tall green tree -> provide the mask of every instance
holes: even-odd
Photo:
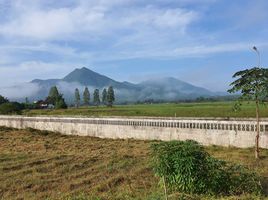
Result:
[[[268,95],[268,69],[264,68],[254,67],[255,68],[247,69],[242,71],[236,72],[233,76],[233,78],[237,78],[237,79],[229,85],[233,87],[227,91],[231,93],[241,92],[241,96],[239,100],[238,104],[236,104],[236,108],[240,108],[241,102],[245,100],[249,101],[253,101],[255,102],[256,112],[256,128],[255,149],[255,157],[259,159],[259,146],[260,124],[260,112],[259,108],[261,103],[263,103],[267,101]]]
[[[85,86],[85,89],[83,93],[83,97],[84,105],[88,106],[90,102],[90,93],[87,86],[86,88]]]
[[[75,91],[75,104],[77,108],[80,106],[80,93],[78,88],[76,88]]]
[[[102,102],[105,106],[107,103],[107,91],[105,87],[102,92]]]
[[[58,97],[59,95],[59,94],[58,90],[56,86],[52,86],[50,89],[49,94],[48,96],[53,97]]]
[[[93,99],[94,105],[99,106],[100,103],[99,90],[97,89],[94,90]]]
[[[108,106],[111,106],[111,108],[115,100],[115,96],[114,91],[112,86],[111,85],[108,89],[107,98]]]
[[[65,101],[63,97],[63,94],[60,94],[56,86],[52,86],[50,90],[48,96],[45,101],[49,104],[52,104],[56,107],[54,108],[60,109],[62,108],[63,109],[67,108],[67,103],[66,105]]]
[[[48,96],[46,99],[46,102],[50,104],[56,105],[56,102],[60,100],[61,96],[58,91],[57,87],[56,86],[52,86],[50,89]]]

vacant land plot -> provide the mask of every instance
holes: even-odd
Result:
[[[73,115],[82,116],[141,116],[164,117],[175,117],[173,116],[182,117],[255,117],[255,108],[253,103],[245,104],[242,106],[240,111],[234,112],[233,110],[234,102],[213,102],[211,103],[191,103],[169,104],[158,104],[136,105],[116,106],[109,108],[104,106],[96,107],[95,106],[83,107],[77,109],[75,108],[70,108],[66,110],[25,110],[24,114],[29,116],[36,115],[66,115],[75,116]],[[261,105],[261,117],[268,117],[268,108]]]
[[[158,186],[159,179],[155,177],[150,165],[150,156],[149,147],[151,142],[128,140],[121,140],[101,139],[88,137],[68,136],[60,135],[55,133],[33,130],[18,130],[0,127],[0,198],[5,200],[12,199],[82,199],[86,196],[90,199],[149,199],[153,200],[162,199],[163,190]],[[268,149],[261,152],[262,158],[259,162],[255,161],[252,149],[244,149],[213,147],[208,147],[207,150],[214,156],[235,162],[244,164],[259,172],[263,178],[262,185],[268,193]],[[233,197],[227,199],[253,199],[253,197],[244,196],[242,197]],[[202,197],[202,199],[216,199],[213,197]],[[170,199],[177,199],[174,194]]]

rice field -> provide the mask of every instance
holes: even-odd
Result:
[[[47,109],[31,110],[26,110],[22,113],[27,116],[44,115],[57,115],[80,116],[94,116],[98,117],[105,116],[137,116],[160,117],[220,117],[229,118],[233,117],[235,118],[240,117],[244,118],[255,117],[255,106],[253,102],[248,103],[246,102],[242,105],[240,110],[235,112],[233,109],[235,102],[210,102],[208,103],[188,103],[168,104],[170,103],[162,104],[148,104],[126,105],[116,105],[111,108],[110,107],[102,106],[97,107],[93,106],[84,107],[76,108],[70,108],[62,110]],[[268,117],[268,107],[264,106],[259,107],[261,108],[260,115],[262,117]]]

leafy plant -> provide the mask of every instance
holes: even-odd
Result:
[[[260,111],[259,107],[260,103],[267,101],[268,97],[268,69],[264,68],[254,67],[255,68],[247,69],[242,71],[236,72],[233,76],[233,78],[237,78],[237,80],[236,80],[229,85],[233,87],[227,92],[233,93],[237,92],[241,92],[241,96],[238,104],[235,104],[235,110],[239,110],[241,105],[240,101],[246,100],[255,102],[256,112],[256,130],[255,151],[255,157],[259,159],[259,145],[260,123]]]
[[[174,191],[193,194],[223,194],[260,193],[261,189],[259,178],[257,175],[248,170],[244,167],[239,165],[234,165],[212,157],[205,151],[203,147],[196,142],[191,140],[185,141],[176,141],[155,143],[151,145],[154,170],[157,176],[164,177],[168,188]]]

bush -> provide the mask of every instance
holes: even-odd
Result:
[[[21,114],[21,112],[24,108],[23,104],[21,104],[17,102],[7,102],[9,103],[4,103],[0,105],[0,114]]]
[[[176,141],[155,143],[151,145],[154,170],[157,176],[164,177],[167,185],[171,190],[185,193],[196,194],[222,194],[226,195],[230,194],[235,195],[243,193],[254,193],[259,194],[261,191],[260,180],[258,176],[244,167],[239,165],[234,165],[221,160],[215,159],[208,154],[201,145],[194,141],[189,140],[187,141]]]
[[[0,95],[0,105],[4,103],[6,103],[10,101],[6,98]]]

